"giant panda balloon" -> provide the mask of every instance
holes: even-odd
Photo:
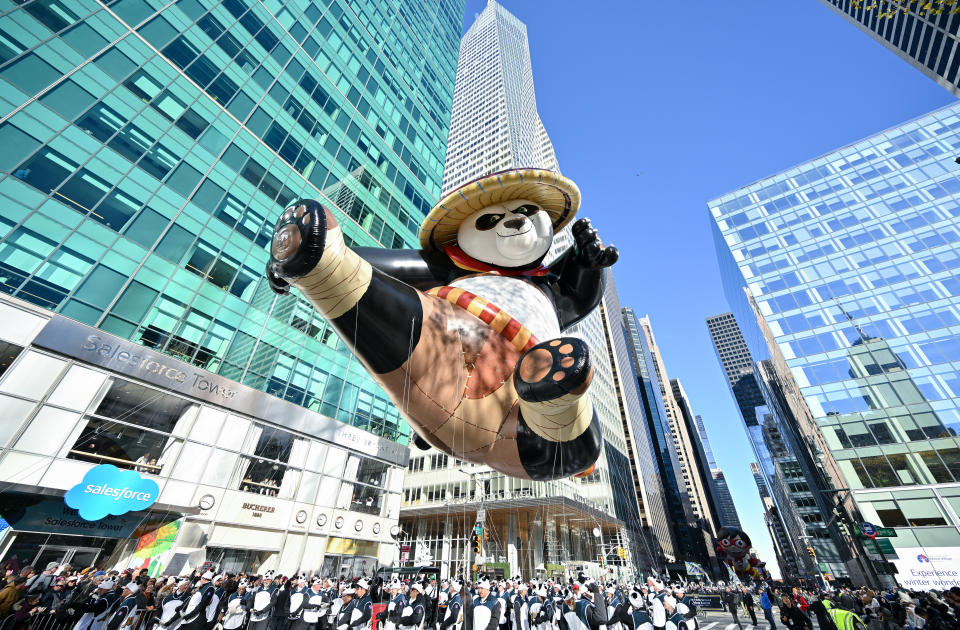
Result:
[[[557,231],[572,221],[580,205],[580,192],[573,182],[554,172],[535,169],[518,169],[492,174],[465,185],[445,196],[426,218],[419,231],[420,250],[348,249],[333,214],[315,201],[297,201],[282,214],[274,229],[267,274],[273,289],[282,294],[295,286],[335,329],[381,385],[419,435],[417,444],[425,449],[428,444],[461,459],[486,465],[514,477],[544,480],[573,475],[589,469],[599,457],[602,434],[587,391],[593,375],[587,344],[561,332],[590,313],[602,299],[604,270],[618,259],[617,249],[603,246],[588,220],[580,219],[571,227],[575,245],[547,267],[542,264]]]

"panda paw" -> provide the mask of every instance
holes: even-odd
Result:
[[[286,291],[286,280],[301,277],[310,271],[319,263],[324,250],[327,225],[325,210],[319,202],[312,200],[300,200],[295,202],[282,213],[274,228],[270,251],[270,259],[267,265],[267,274],[271,287],[278,293]]]
[[[514,375],[514,384],[521,399],[530,402],[547,402],[569,394],[583,394],[591,382],[593,376],[587,344],[581,339],[573,337],[562,337],[537,344],[524,353],[517,365]]]
[[[617,248],[611,245],[604,248],[596,230],[592,227],[589,219],[583,218],[576,221],[572,227],[572,234],[574,238],[578,256],[589,268],[604,268],[612,266],[618,260],[619,254]]]

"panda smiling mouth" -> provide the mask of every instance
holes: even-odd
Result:
[[[502,235],[498,233],[497,236],[500,238],[509,238],[522,235],[527,233],[533,230],[532,226],[523,232],[521,232],[514,234],[506,235]]]

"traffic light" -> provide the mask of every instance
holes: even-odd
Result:
[[[477,554],[481,553],[482,545],[482,541],[480,536],[475,534],[472,538],[473,548]]]
[[[816,559],[816,554],[815,549],[811,546],[807,547],[807,551],[811,558]]]

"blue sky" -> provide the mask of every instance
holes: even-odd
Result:
[[[584,196],[580,215],[591,218],[603,239],[617,245],[622,255],[614,270],[621,303],[650,316],[671,377],[682,380],[695,412],[704,416],[716,455],[727,478],[742,521],[763,559],[775,566],[774,554],[762,520],[762,509],[749,468],[752,455],[737,412],[710,343],[705,317],[729,310],[723,297],[709,226],[706,201],[955,101],[953,96],[816,0],[769,0],[664,2],[630,1],[609,2],[502,0],[502,4],[527,24],[539,112],[555,146],[561,169],[579,185]],[[467,0],[465,29],[486,4],[486,0]]]

